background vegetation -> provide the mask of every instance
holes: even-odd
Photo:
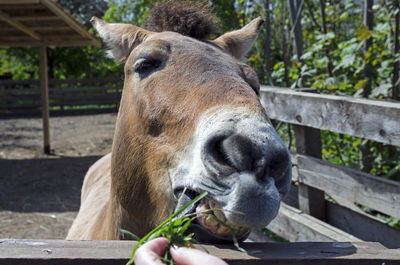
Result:
[[[289,0],[285,1],[273,0],[255,1],[233,0],[213,0],[208,2],[220,21],[220,33],[241,27],[257,16],[262,16],[266,20],[258,41],[248,57],[248,62],[257,72],[262,83],[275,86],[297,88],[305,87],[314,89],[319,93],[325,93],[385,100],[398,100],[398,93],[400,85],[399,72],[400,53],[399,48],[399,32],[400,0],[355,0],[351,1],[335,0]],[[323,148],[322,153],[324,159],[340,165],[348,166],[389,179],[400,181],[400,148],[335,133],[322,131]],[[104,50],[91,47],[82,48],[61,48],[49,49],[49,64],[50,78],[76,78],[106,76],[118,76],[123,74],[122,67],[104,56]],[[146,16],[154,1],[144,0],[94,0],[90,1],[76,0],[58,0],[64,6],[81,19],[89,29],[89,18],[94,15],[101,17],[109,22],[127,22],[143,26]],[[0,77],[18,79],[38,78],[38,49],[12,49],[0,49]],[[288,124],[278,130],[283,137],[293,149],[292,130]],[[395,225],[400,226],[397,219]]]

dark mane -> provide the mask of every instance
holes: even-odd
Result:
[[[172,31],[201,40],[205,40],[210,34],[215,33],[217,29],[216,16],[211,13],[210,9],[207,5],[196,3],[189,1],[172,1],[163,1],[151,9],[146,21],[146,29],[157,32],[168,31]]]

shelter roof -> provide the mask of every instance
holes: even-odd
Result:
[[[69,13],[69,11],[63,8],[53,0],[0,0],[0,47],[16,47],[39,46],[85,46],[89,45],[100,46],[100,41],[90,32],[86,28],[80,21]]]

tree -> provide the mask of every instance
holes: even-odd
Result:
[[[396,13],[395,18],[395,26],[393,51],[393,62],[394,60],[393,66],[392,87],[392,99],[397,100],[399,99],[400,81],[399,73],[400,69],[399,65],[400,55],[399,39],[400,31],[400,2],[397,0],[395,2]]]

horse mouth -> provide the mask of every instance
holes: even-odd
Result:
[[[192,223],[187,231],[194,234],[194,238],[198,241],[204,243],[231,243],[235,241],[242,241],[246,239],[250,233],[250,229],[245,227],[240,227],[230,223],[219,204],[210,198],[206,197],[199,202],[193,205],[179,215],[180,217],[185,216],[191,216],[195,215],[197,218]],[[178,202],[178,207],[185,204],[199,194],[193,191],[190,191],[180,196],[180,200]],[[244,213],[236,213],[240,215]]]

